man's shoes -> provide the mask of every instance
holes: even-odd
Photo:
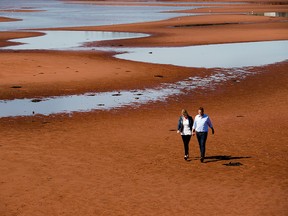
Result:
[[[204,161],[204,157],[200,157],[202,158],[200,160],[202,164]]]
[[[184,158],[186,160],[188,160],[189,156],[190,155],[185,155]]]

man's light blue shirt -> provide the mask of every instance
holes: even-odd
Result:
[[[203,116],[199,115],[196,115],[194,121],[193,127],[191,127],[197,131],[195,132],[208,132],[208,127],[213,128],[212,122],[211,121],[208,115],[204,114]]]

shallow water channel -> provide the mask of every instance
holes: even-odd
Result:
[[[125,106],[136,107],[147,103],[163,101],[172,96],[184,94],[188,92],[206,89],[212,89],[224,82],[230,81],[239,82],[244,78],[250,74],[249,68],[239,69],[231,69],[215,70],[215,74],[203,78],[199,77],[191,77],[185,80],[173,84],[163,83],[157,88],[149,89],[136,89],[128,91],[95,93],[88,93],[81,95],[74,95],[57,97],[43,98],[26,99],[4,100],[0,100],[0,117],[30,116],[38,114],[47,115],[61,113],[84,112],[95,110],[106,110],[125,107]]]
[[[82,45],[89,42],[108,40],[124,39],[133,38],[146,37],[150,35],[137,33],[114,32],[92,31],[40,31],[46,35],[40,36],[27,38],[8,40],[14,42],[21,43],[21,45],[11,46],[0,48],[0,49],[17,50],[70,50],[75,49],[80,50]],[[83,47],[82,49],[87,49]]]
[[[259,42],[237,43],[207,45],[180,47],[158,48],[142,48],[118,49],[118,51],[124,51],[127,53],[115,55],[116,58],[122,59],[143,62],[161,64],[169,64],[186,67],[209,68],[229,68],[253,66],[260,66],[283,61],[288,59],[288,40],[282,41],[271,41]]]

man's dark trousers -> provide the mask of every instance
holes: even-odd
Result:
[[[197,139],[199,144],[200,149],[201,157],[202,158],[204,159],[205,155],[205,150],[206,142],[208,134],[208,132],[196,132]]]

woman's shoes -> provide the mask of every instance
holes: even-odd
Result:
[[[184,160],[188,160],[189,159],[189,155],[184,155]],[[201,157],[200,159],[201,163],[204,163],[204,157]]]

